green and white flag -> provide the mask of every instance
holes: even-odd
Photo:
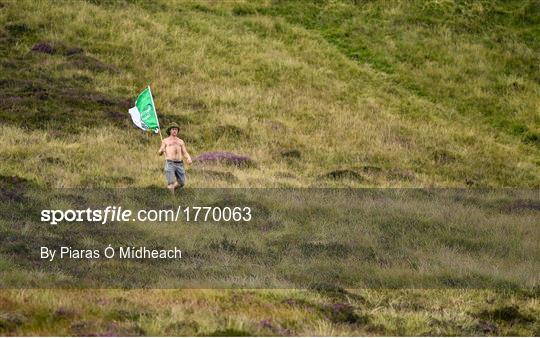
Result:
[[[134,107],[128,110],[135,125],[145,131],[149,130],[155,132],[153,133],[158,133],[160,129],[154,102],[152,96],[151,91],[149,86],[138,96]]]

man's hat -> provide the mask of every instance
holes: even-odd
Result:
[[[170,135],[170,130],[173,128],[177,128],[179,130],[180,128],[178,124],[174,122],[170,123],[168,127],[167,126],[166,131],[167,135]]]

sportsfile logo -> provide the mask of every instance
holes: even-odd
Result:
[[[184,207],[179,206],[175,209],[141,209],[134,212],[121,206],[108,206],[103,209],[75,209],[59,210],[45,209],[41,211],[41,216],[40,221],[45,222],[51,225],[56,225],[63,222],[87,222],[104,224],[114,222],[135,222],[139,221],[162,222],[177,222],[181,221],[188,222],[248,222],[252,220],[252,211],[250,207],[239,206],[229,207],[191,206]]]
[[[52,225],[56,225],[60,222],[91,222],[104,224],[108,222],[126,222],[131,221],[132,211],[128,209],[124,209],[120,206],[108,206],[104,209],[94,209],[88,208],[83,210],[79,209],[75,210],[71,209],[65,210],[52,210],[46,209],[41,211],[41,222],[47,222]]]

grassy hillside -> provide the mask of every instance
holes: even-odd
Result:
[[[228,151],[251,157],[254,166],[196,165],[187,168],[188,187],[532,187],[526,200],[504,199],[473,206],[457,197],[458,211],[410,200],[405,209],[389,208],[383,197],[378,209],[388,217],[369,224],[363,217],[354,236],[343,227],[340,236],[313,217],[294,216],[298,227],[279,226],[264,233],[257,227],[248,230],[193,225],[189,236],[175,226],[122,228],[128,239],[151,232],[152,239],[175,242],[177,236],[197,250],[201,242],[209,253],[235,260],[239,249],[255,260],[264,255],[269,237],[284,252],[291,248],[303,254],[335,252],[355,260],[356,251],[373,250],[356,265],[379,273],[381,280],[405,271],[416,279],[426,257],[443,272],[463,271],[468,279],[536,287],[512,290],[438,289],[413,290],[385,289],[346,290],[329,283],[307,290],[4,290],[0,292],[0,334],[113,335],[428,335],[539,335],[538,254],[535,244],[540,178],[540,6],[537,0],[509,1],[252,1],[224,2],[114,1],[100,0],[69,2],[0,0],[0,191],[3,211],[14,202],[27,218],[54,201],[48,198],[53,189],[27,200],[28,191],[69,187],[164,187],[163,158],[158,157],[159,137],[142,133],[132,123],[127,112],[142,89],[151,84],[162,125],[176,120],[182,127],[180,133],[193,157],[209,151]],[[9,282],[59,281],[65,272],[36,269],[33,260],[23,260],[39,241],[58,242],[57,229],[32,227],[34,221],[15,223],[11,213],[0,216],[0,269],[19,273],[2,275]],[[404,254],[395,244],[404,238],[423,243]],[[81,234],[75,243],[97,243],[108,238]],[[244,242],[222,242],[223,235],[253,240],[255,249]],[[72,199],[84,204],[87,197],[72,193],[62,207]],[[320,233],[303,226],[311,222],[322,228]],[[333,256],[327,257],[320,261],[333,268]],[[525,260],[532,268],[522,274]],[[337,211],[327,208],[329,220]],[[423,221],[419,211],[432,215]]]
[[[174,198],[162,189],[75,190],[51,191],[20,187],[14,191],[0,190],[5,201],[0,204],[0,265],[4,270],[0,278],[0,286],[14,287],[115,288],[234,288],[303,289],[322,284],[343,288],[482,288],[511,290],[532,289],[539,285],[540,255],[538,217],[540,205],[539,194],[532,191],[482,193],[454,191],[319,189],[223,189],[185,190]],[[129,210],[168,209],[175,215],[178,206],[248,207],[251,212],[239,212],[246,221],[217,220],[219,213],[192,210],[188,219],[183,211],[178,219],[142,220],[108,223],[59,221],[54,225],[38,221],[42,210],[82,210],[115,204]],[[118,257],[119,247],[178,248],[184,252],[181,259],[123,259]],[[95,259],[40,259],[41,246],[52,248],[68,246],[75,250],[94,249],[102,253]],[[117,256],[113,259],[104,259],[108,245],[116,248]]]
[[[126,111],[142,88],[151,83],[163,124],[175,120],[183,126],[181,133],[194,156],[209,150],[226,150],[251,156],[259,165],[252,169],[219,168],[207,176],[195,167],[189,174],[193,186],[231,186],[220,174],[226,170],[239,186],[535,186],[540,183],[539,112],[540,103],[538,6],[536,1],[502,2],[433,1],[421,2],[207,2],[195,3],[90,1],[77,3],[3,2],[0,10],[1,30],[2,97],[0,109],[2,148],[2,175],[16,175],[48,186],[146,186],[163,184],[161,159],[155,154],[159,138],[142,135],[132,124]],[[336,180],[333,170],[350,170],[345,178]]]
[[[535,336],[539,335],[537,298],[526,294],[507,294],[486,290],[377,290],[365,290],[354,292],[323,290],[309,292],[289,290],[245,290],[241,291],[223,290],[101,290],[97,292],[74,290],[27,290],[23,291],[5,291],[0,297],[1,309],[9,314],[0,317],[0,332],[15,335],[32,334],[36,335],[111,336],[167,335],[242,336],[254,335],[265,336],[289,336],[426,335],[459,336],[468,335]]]

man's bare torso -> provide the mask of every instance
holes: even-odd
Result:
[[[166,160],[174,160],[176,161],[183,160],[183,154],[182,147],[184,146],[184,142],[180,139],[177,137],[169,136],[163,140],[166,146],[164,150]]]

